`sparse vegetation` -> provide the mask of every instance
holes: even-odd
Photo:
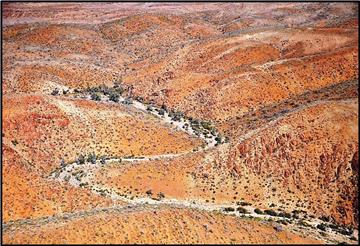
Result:
[[[272,210],[266,209],[268,210],[264,210],[264,213],[272,216],[278,216],[278,213]]]
[[[205,7],[200,4],[185,6],[172,6],[156,4],[72,6],[23,5],[5,5],[4,48],[3,148],[4,196],[3,223],[6,243],[59,242],[66,234],[66,241],[109,243],[192,243],[295,243],[329,243],[354,240],[354,228],[345,225],[357,225],[356,208],[357,200],[358,138],[353,132],[357,130],[358,82],[357,8],[351,4],[300,4],[281,6],[275,4],[269,8],[223,4]]]
[[[89,162],[93,164],[97,163],[96,162],[96,157],[95,153],[90,153],[89,155],[88,153],[87,162]]]
[[[250,212],[246,211],[248,210],[242,207],[238,207],[237,210],[239,213],[246,214]]]
[[[161,192],[159,192],[158,195],[158,199],[160,200],[164,198],[165,198],[165,194]]]
[[[119,97],[121,97],[117,94],[112,92],[112,93],[109,94],[109,100],[113,101],[114,102],[119,102]]]
[[[223,210],[223,211],[228,212],[234,212],[235,210],[235,208],[231,207],[225,207]]]
[[[126,105],[129,105],[133,103],[132,99],[128,97],[129,98],[125,98],[125,99],[122,103]]]
[[[60,89],[56,88],[52,90],[54,91],[50,92],[52,93],[50,94],[54,96],[59,95],[59,90]]]
[[[94,93],[91,94],[91,99],[96,101],[100,101],[101,99],[102,98],[98,95],[100,94]]]
[[[80,154],[76,161],[77,164],[84,164],[85,162],[85,156],[81,154]]]
[[[19,142],[15,139],[11,141],[14,146],[16,146],[18,143]]]
[[[236,203],[238,204],[236,205],[245,206],[251,206],[251,203],[242,201],[240,201]]]
[[[323,223],[321,223],[317,225],[317,228],[323,231],[326,231],[326,225]]]

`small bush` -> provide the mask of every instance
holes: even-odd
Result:
[[[257,214],[263,214],[263,211],[257,208],[255,208],[254,212]]]
[[[79,186],[80,188],[84,187],[87,187],[88,186],[88,182],[84,182],[86,183],[80,183]]]
[[[109,101],[110,100],[114,102],[119,102],[119,95],[115,93],[110,93],[109,97]]]
[[[158,112],[159,114],[163,116],[165,114],[165,110],[161,108]]]
[[[298,214],[294,214],[291,216],[295,219],[299,219],[300,218]]]
[[[288,222],[285,220],[280,220],[276,221],[284,225],[288,225]]]
[[[339,228],[337,231],[342,234],[347,236],[351,236],[353,233],[353,229],[349,229]]]
[[[238,204],[236,205],[245,206],[249,206],[252,204],[250,203],[241,201],[236,203]]]
[[[299,225],[306,227],[311,227],[311,225],[309,225],[306,221],[302,220],[299,222]]]
[[[76,161],[78,165],[79,164],[84,164],[85,162],[85,157],[81,154],[80,154]]]
[[[323,231],[326,231],[326,225],[323,223],[321,223],[317,225],[317,228]]]
[[[107,163],[106,162],[105,157],[101,157],[100,159],[100,163],[103,164]]]
[[[19,143],[18,142],[16,139],[11,141],[14,146],[15,146]]]
[[[247,209],[246,209],[242,207],[238,207],[237,210],[239,213],[247,214],[248,213]]]
[[[281,212],[277,215],[280,217],[282,217],[291,218],[291,214],[286,212]]]
[[[51,92],[51,95],[56,96],[54,95],[59,95],[59,90],[60,89],[56,88]]]
[[[183,115],[181,112],[175,112],[171,111],[169,114],[169,115],[172,119],[172,120],[176,121],[180,121]]]
[[[211,130],[212,127],[210,122],[203,121],[202,120],[201,125],[204,129]]]
[[[233,212],[236,210],[234,208],[230,207],[226,207],[222,210],[224,210],[224,212]]]
[[[159,194],[158,192],[158,198],[159,200],[165,198],[165,197],[164,193],[160,192]]]
[[[132,104],[133,103],[131,98],[126,98],[123,102],[123,104],[128,105]]]
[[[221,141],[221,136],[216,136],[215,141],[219,144],[220,144],[222,140]]]
[[[93,164],[97,163],[96,162],[96,157],[95,153],[90,153],[89,155],[88,153],[87,162],[89,162]]]
[[[100,101],[101,100],[100,96],[96,93],[92,93],[91,95],[91,99],[95,101]]]
[[[137,100],[139,102],[144,103],[145,100],[143,100],[145,99],[139,96],[138,96],[134,99]]]
[[[325,222],[330,222],[330,217],[328,216],[320,216],[319,219]]]
[[[264,213],[269,215],[272,216],[278,216],[278,215],[275,211],[271,210],[265,210]]]

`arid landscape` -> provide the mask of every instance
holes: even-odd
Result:
[[[359,211],[358,196],[359,163],[358,158],[358,47],[358,5],[354,3],[230,3],[19,3],[2,2],[2,240],[4,244],[114,244],[154,243],[169,244],[198,243],[237,244],[358,244]]]

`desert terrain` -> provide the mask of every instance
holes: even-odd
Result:
[[[5,244],[171,243],[274,244],[357,244],[359,219],[358,202],[358,85],[358,5],[354,3],[39,3],[2,3],[2,239]]]

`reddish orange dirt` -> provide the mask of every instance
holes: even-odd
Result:
[[[358,5],[350,3],[13,3],[2,3],[3,79],[2,83],[3,239],[5,243],[323,243],[358,243],[358,129]],[[155,109],[176,115],[172,120],[154,115]],[[175,117],[179,117],[188,124],[180,129]],[[200,138],[200,132],[207,128],[211,136]],[[193,129],[196,134],[184,131],[187,127]],[[212,146],[208,139],[215,139],[216,145]]]

